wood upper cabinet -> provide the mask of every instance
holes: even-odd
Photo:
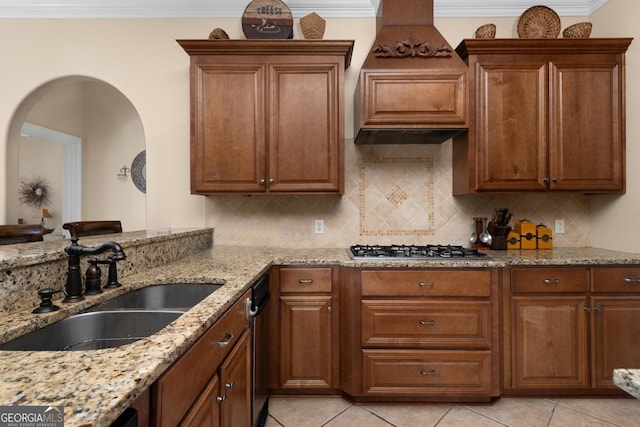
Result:
[[[571,191],[587,193],[625,192],[625,52],[632,40],[622,39],[550,40],[522,39],[464,40],[456,50],[469,64],[469,84],[472,109],[468,131],[454,139],[454,194],[520,191]]]
[[[249,193],[327,193],[342,194],[344,190],[344,73],[350,62],[354,41],[296,40],[178,40],[180,44],[191,57],[191,193],[196,194]]]

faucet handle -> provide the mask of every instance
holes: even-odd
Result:
[[[123,286],[118,282],[117,273],[117,269],[116,262],[124,258],[120,258],[112,254],[105,259],[97,260],[98,264],[108,264],[108,271],[107,284],[103,287],[106,289],[117,288]]]
[[[43,288],[38,291],[38,294],[41,299],[40,306],[33,310],[32,312],[37,314],[42,313],[46,313],[55,311],[59,310],[59,306],[55,305],[52,301],[53,295],[59,292],[63,292],[63,290],[55,290],[51,288]]]

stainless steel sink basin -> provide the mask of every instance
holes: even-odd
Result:
[[[0,346],[0,350],[35,351],[51,351],[94,350],[116,347],[131,343],[154,334],[162,329],[184,313],[180,311],[149,311],[131,310],[129,311],[103,311],[77,314],[53,324],[15,339]]]
[[[132,291],[95,306],[85,311],[126,310],[136,309],[141,310],[177,310],[186,311],[217,290],[223,285],[216,284],[163,284],[161,285],[154,285]]]

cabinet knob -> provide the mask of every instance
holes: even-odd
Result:
[[[329,306],[327,309],[329,313],[332,313],[333,309],[332,310],[332,306]]]
[[[421,320],[419,321],[420,325],[435,325],[436,322],[433,320],[429,321]]]
[[[269,179],[269,184],[273,184],[275,182],[273,178]]]
[[[424,376],[434,376],[436,375],[436,371],[437,370],[433,369],[429,371],[424,370],[420,370],[420,374]]]
[[[264,185],[266,182],[266,180],[265,179],[261,179],[259,182],[260,185]]]
[[[594,308],[594,312],[599,313],[602,311],[601,307],[597,306],[595,307]]]
[[[544,183],[547,184],[549,183],[549,178],[546,178],[546,176],[543,180]]]
[[[543,283],[547,285],[556,285],[560,283],[559,279],[543,279]]]
[[[585,307],[587,306],[583,307],[583,310],[588,313],[592,310],[591,309],[590,307]]]
[[[557,181],[559,181],[557,177],[554,177],[552,180],[552,182],[555,184],[559,182]]]
[[[225,388],[229,389],[233,389],[235,385],[234,381],[232,381],[228,383],[225,383]]]
[[[224,403],[226,400],[227,396],[225,395],[221,396],[216,397],[216,401],[219,403]]]
[[[640,283],[640,278],[628,278],[626,277],[623,279],[625,283],[633,284],[634,283]]]
[[[300,279],[298,280],[299,284],[311,284],[313,283],[313,279]]]

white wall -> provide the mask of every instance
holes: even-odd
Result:
[[[640,72],[640,27],[638,20],[640,13],[640,2],[633,0],[614,0],[608,2],[591,17],[594,25],[593,36],[625,37],[635,38],[627,52],[626,83],[626,121],[627,193],[621,197],[603,196],[593,197],[591,205],[592,211],[591,225],[593,246],[640,252],[640,227],[635,223],[640,216],[640,120],[640,82],[637,77]]]
[[[205,198],[189,194],[189,58],[174,39],[206,38],[213,27],[222,27],[233,38],[242,38],[240,18],[234,19],[134,19],[92,20],[44,19],[29,20],[13,19],[0,20],[0,56],[5,65],[0,83],[0,135],[6,136],[0,142],[0,164],[6,165],[5,141],[16,106],[35,88],[52,79],[69,75],[83,75],[97,78],[114,86],[129,98],[141,117],[147,143],[147,227],[199,227],[216,222],[205,210]],[[597,246],[618,247],[640,251],[638,231],[631,233],[622,225],[615,225],[612,232],[605,228],[612,222],[618,224],[633,221],[637,216],[639,181],[633,170],[639,159],[634,145],[639,133],[634,119],[640,103],[633,77],[637,72],[638,56],[636,46],[632,45],[628,58],[627,138],[629,170],[626,196],[615,198],[594,198],[594,212],[592,224],[593,242]],[[352,64],[346,75],[346,137],[353,137],[353,96],[359,67],[373,40],[375,25],[373,19],[329,19],[325,38],[344,38],[356,40]],[[638,32],[635,18],[640,8],[631,0],[616,0],[609,2],[593,16],[595,36],[634,36]],[[498,25],[497,37],[514,37],[517,17],[496,19],[486,18],[462,19],[441,17],[434,22],[454,47],[461,39],[472,36],[477,27],[490,21]],[[563,27],[585,18],[562,17]],[[471,207],[475,204],[485,205],[490,199],[462,201]],[[6,174],[0,174],[0,191],[5,191]],[[4,196],[0,194],[0,213],[5,212]],[[448,208],[444,205],[438,214],[446,217]]]

